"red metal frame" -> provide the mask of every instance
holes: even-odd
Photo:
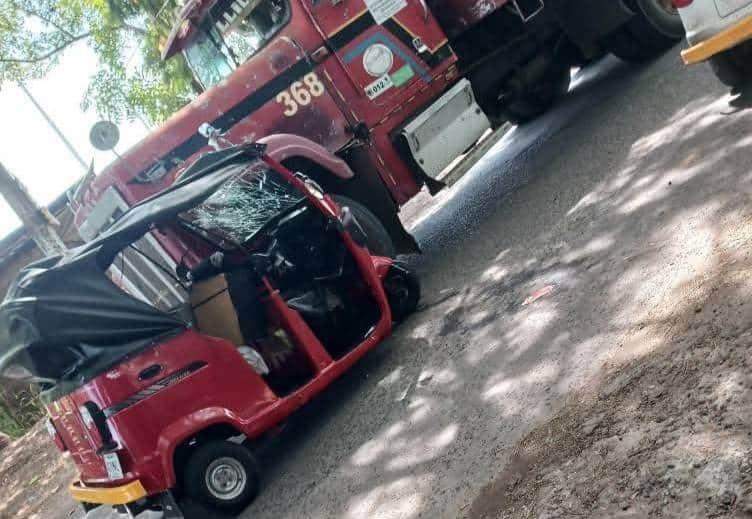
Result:
[[[277,396],[243,358],[231,342],[190,330],[157,344],[102,374],[49,406],[50,414],[60,436],[80,472],[81,481],[88,486],[118,486],[139,480],[149,495],[160,493],[177,485],[174,461],[176,448],[212,425],[226,424],[253,439],[271,430],[319,393],[389,334],[392,324],[391,313],[382,282],[392,264],[392,259],[371,255],[342,230],[341,237],[378,305],[381,315],[371,334],[362,342],[338,360],[334,360],[299,314],[287,306],[268,278],[263,278],[267,303],[296,344],[306,355],[314,372],[313,379],[284,398]],[[102,443],[94,427],[85,425],[78,410],[85,402],[92,402],[105,411],[130,400],[136,401],[111,415],[106,422],[118,447],[117,452],[125,474],[122,480],[112,481],[108,479],[99,449]],[[304,183],[271,157],[264,156],[262,160],[308,196],[311,203],[322,212],[335,216],[340,210],[330,197],[318,198],[309,193]],[[194,367],[185,377],[152,393],[140,400],[133,397],[160,380],[185,370],[187,365]],[[146,367],[161,366],[160,377],[141,381],[138,376]]]

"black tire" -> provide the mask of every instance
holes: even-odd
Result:
[[[191,455],[185,467],[183,478],[183,488],[187,496],[216,511],[229,514],[238,513],[247,507],[258,494],[260,483],[258,466],[250,450],[245,446],[225,441],[212,441],[199,446]]]
[[[366,246],[372,254],[381,256],[392,257],[396,257],[396,249],[389,233],[381,222],[372,211],[362,204],[350,198],[338,195],[333,195],[334,200],[342,207],[349,207],[352,214],[365,233],[367,238]]]
[[[384,280],[384,287],[392,314],[392,320],[397,323],[401,322],[416,310],[421,297],[421,288],[419,279],[416,274],[399,262],[395,262],[394,266],[390,270]]]
[[[571,77],[571,71],[568,67],[558,67],[550,71],[548,77],[542,81],[533,89],[523,93],[514,101],[508,105],[498,109],[497,114],[492,114],[498,119],[502,119],[518,125],[524,124],[534,119],[549,109],[556,101],[560,97],[568,91]]]
[[[743,47],[736,47],[723,52],[712,57],[709,61],[710,66],[713,72],[722,83],[733,88],[738,88],[749,83],[752,78],[752,67],[748,60],[750,56]]]
[[[635,12],[635,16],[628,22],[607,38],[606,43],[608,50],[621,59],[628,62],[643,62],[654,58],[670,48],[684,37],[685,31],[677,10],[660,5],[667,0],[627,0],[627,5]]]

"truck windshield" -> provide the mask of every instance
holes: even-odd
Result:
[[[202,22],[200,34],[182,51],[197,80],[206,88],[213,86],[226,77],[238,66],[253,56],[270,41],[287,21],[290,14],[287,0],[219,0],[210,10],[208,14]]]

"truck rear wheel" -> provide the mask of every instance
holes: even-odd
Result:
[[[534,88],[524,92],[516,99],[506,106],[500,107],[498,113],[501,118],[518,125],[531,121],[546,111],[555,103],[557,99],[568,91],[571,77],[570,67],[554,67],[547,73],[547,77],[540,81]]]
[[[239,512],[248,506],[258,494],[260,481],[258,467],[252,454],[247,447],[227,441],[211,441],[198,447],[192,454],[185,467],[183,481],[186,494],[200,503],[217,511],[231,514]]]
[[[625,61],[632,62],[641,62],[651,59],[668,49],[684,37],[684,28],[677,10],[673,5],[671,0],[626,0],[626,4],[635,12],[635,16],[619,29],[608,37],[606,44],[610,51],[615,55]]]

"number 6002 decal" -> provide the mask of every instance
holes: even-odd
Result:
[[[310,104],[313,98],[321,96],[325,92],[325,88],[315,72],[311,72],[302,77],[302,81],[297,81],[291,84],[290,89],[280,92],[276,97],[276,101],[285,106],[284,115],[289,117],[295,115],[298,111],[300,106],[306,106]]]

